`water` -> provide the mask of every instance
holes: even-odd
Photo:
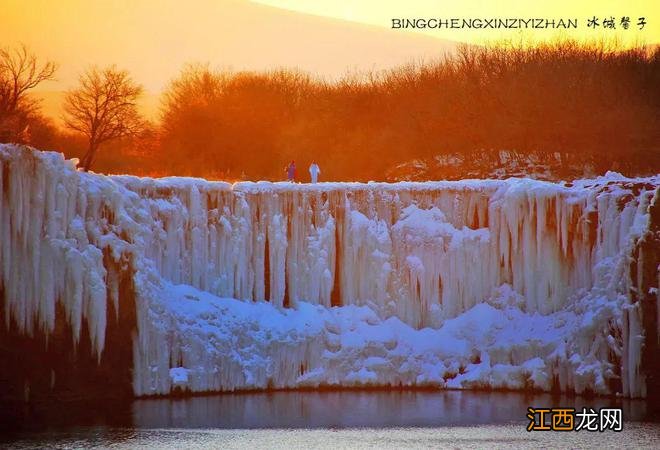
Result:
[[[588,399],[512,393],[493,393],[450,391],[361,391],[297,392],[282,392],[235,394],[173,399],[150,399],[111,403],[51,405],[45,408],[4,410],[0,416],[3,423],[0,446],[15,448],[86,448],[90,447],[133,448],[482,448],[547,448],[551,447],[660,448],[660,423],[648,422],[646,402],[611,399]],[[623,432],[526,432],[528,407],[622,407],[624,416]]]

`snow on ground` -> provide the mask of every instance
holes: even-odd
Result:
[[[613,172],[595,179],[556,184],[526,179],[383,183],[321,183],[313,185],[262,182],[229,184],[188,178],[153,179],[80,173],[60,155],[0,145],[0,285],[3,289],[6,324],[28,334],[38,328],[51,333],[55,326],[55,304],[60,301],[77,340],[86,321],[96,356],[103,353],[109,303],[117,310],[121,295],[134,295],[138,326],[134,341],[134,390],[137,395],[164,394],[177,390],[203,391],[331,385],[350,386],[375,385],[406,386],[536,388],[607,393],[620,377],[624,396],[645,396],[645,385],[639,371],[643,335],[639,305],[631,303],[630,255],[636,238],[648,227],[647,205],[660,183],[660,177],[629,179]],[[121,291],[119,281],[128,275],[133,289]]]
[[[560,153],[548,154],[541,158],[537,155],[530,154],[522,158],[513,152],[502,150],[495,157],[486,163],[482,161],[475,161],[460,154],[443,153],[424,159],[416,159],[396,165],[386,171],[386,179],[391,180],[414,180],[475,178],[496,179],[504,179],[512,177],[532,178],[537,180],[552,181],[593,176],[594,170],[593,166],[573,163],[564,159]]]
[[[517,389],[528,388],[550,390],[550,372],[544,359],[565,344],[577,324],[576,315],[566,311],[548,315],[528,314],[505,301],[515,295],[506,284],[490,302],[478,304],[457,317],[446,321],[440,328],[416,329],[394,317],[383,319],[369,307],[352,305],[332,308],[301,302],[291,309],[279,309],[266,302],[251,303],[217,297],[185,285],[165,285],[159,318],[174,325],[167,332],[168,344],[175,348],[175,359],[181,366],[168,371],[173,384],[181,389],[200,390],[209,385],[209,376],[223,386],[246,389],[274,387],[359,386],[390,385],[395,386],[488,387]],[[231,367],[230,372],[217,369]]]

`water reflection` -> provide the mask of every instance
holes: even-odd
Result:
[[[282,392],[230,394],[176,399],[149,399],[98,403],[52,404],[39,407],[0,408],[0,447],[27,449],[46,447],[68,449],[72,448],[107,447],[130,449],[141,447],[170,449],[199,448],[312,448],[362,447],[366,448],[445,447],[485,448],[494,445],[499,448],[540,448],[552,447],[583,448],[592,446],[618,448],[623,441],[635,448],[657,448],[660,424],[644,423],[647,406],[646,402],[617,399],[561,397],[515,393],[448,391],[351,391],[299,392]],[[613,439],[609,433],[527,433],[525,413],[528,407],[621,407],[624,411],[624,430]]]
[[[137,428],[342,428],[369,427],[429,427],[462,425],[498,424],[525,421],[527,406],[542,407],[620,407],[624,409],[624,421],[639,421],[645,419],[646,403],[642,401],[603,398],[587,399],[575,397],[554,397],[548,394],[528,395],[517,393],[446,391],[359,391],[297,392],[286,392],[232,394],[176,399],[145,399],[132,402],[133,425]]]

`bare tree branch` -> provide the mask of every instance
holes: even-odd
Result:
[[[64,103],[64,123],[70,129],[86,136],[89,142],[89,148],[87,153],[81,161],[80,166],[85,170],[89,170],[98,147],[105,142],[119,138],[138,134],[145,127],[145,122],[138,112],[136,100],[142,93],[143,89],[130,78],[128,72],[117,70],[114,66],[103,69],[92,67],[81,75],[78,88],[67,92]]]
[[[0,138],[16,140],[24,126],[25,118],[36,112],[39,106],[38,102],[27,95],[29,90],[34,88],[44,81],[52,79],[57,68],[54,62],[48,61],[42,64],[39,63],[35,54],[30,52],[24,44],[15,49],[0,48]]]

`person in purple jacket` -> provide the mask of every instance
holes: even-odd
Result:
[[[291,182],[295,182],[296,172],[295,162],[293,159],[286,169],[287,175],[287,180]]]

